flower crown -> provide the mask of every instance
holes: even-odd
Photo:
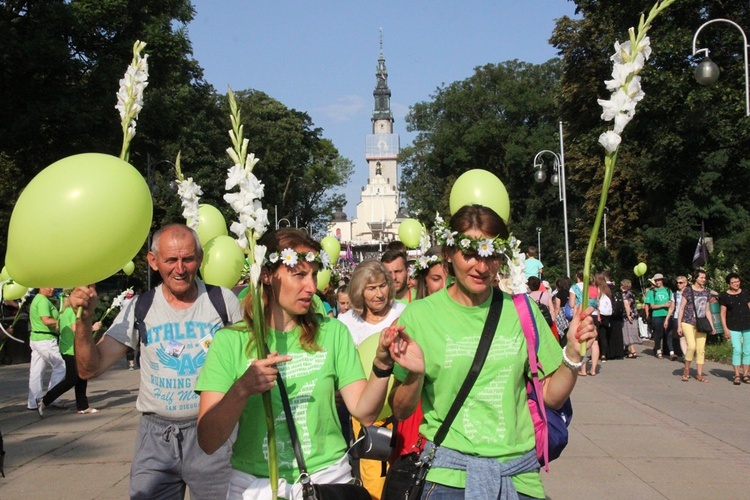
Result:
[[[411,265],[409,270],[410,274],[410,277],[415,278],[431,268],[435,264],[442,262],[442,258],[437,255],[425,256],[427,255],[422,255]]]
[[[497,237],[491,238],[483,237],[475,238],[452,230],[438,214],[436,217],[434,231],[436,240],[439,244],[451,247],[457,246],[461,251],[468,252],[475,252],[481,257],[488,257],[505,255],[512,258],[515,249],[513,245],[516,239],[512,237],[507,240]]]
[[[298,262],[303,261],[310,263],[316,262],[321,265],[321,269],[326,269],[330,268],[330,258],[327,253],[323,250],[317,253],[313,252],[297,252],[289,247],[279,252],[272,252],[263,264],[270,267],[280,261],[282,263],[291,268],[295,267]]]
[[[520,250],[520,240],[511,235],[507,240],[497,237],[492,238],[482,237],[476,238],[453,231],[438,213],[436,215],[433,233],[438,244],[450,247],[455,247],[464,252],[474,252],[481,257],[505,257],[508,268],[508,287],[512,293],[525,293],[527,289],[526,285],[524,255]]]

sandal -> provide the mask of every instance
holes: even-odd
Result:
[[[77,414],[93,414],[100,413],[100,410],[93,408],[89,407],[88,409],[82,410],[77,411]]]
[[[739,375],[738,375],[734,377],[733,382],[734,385],[739,385],[741,384],[741,380]]]
[[[707,378],[706,378],[701,374],[697,375],[696,376],[696,380],[703,383],[707,383],[708,382]]]
[[[684,382],[688,382],[689,380],[689,371],[685,370],[683,373],[682,377],[682,381]]]
[[[742,377],[742,381],[747,384],[750,384],[750,375],[745,375]]]
[[[597,373],[596,372],[592,370],[593,371],[589,372],[589,376],[593,376],[592,377],[597,375]]]
[[[628,353],[626,357],[629,359],[633,359],[637,357],[637,355],[638,354],[630,352],[632,353]]]

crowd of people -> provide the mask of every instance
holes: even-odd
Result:
[[[158,287],[125,304],[102,338],[95,344],[92,334],[99,326],[94,314],[98,298],[94,286],[74,288],[59,319],[43,288],[31,319],[36,337],[28,403],[42,414],[66,390],[75,387],[78,412],[93,413],[85,397],[85,381],[106,371],[132,348],[141,356],[140,387],[136,408],[142,413],[131,470],[130,498],[182,498],[188,488],[194,498],[271,498],[265,395],[270,396],[274,424],[279,498],[304,498],[304,470],[314,484],[361,482],[371,498],[402,498],[413,482],[411,466],[429,457],[432,466],[424,479],[422,498],[513,498],[544,498],[535,431],[526,398],[530,367],[520,312],[500,270],[514,255],[506,225],[494,211],[475,204],[456,211],[435,245],[411,263],[404,245],[392,244],[378,260],[363,261],[326,291],[318,291],[317,272],[328,264],[319,244],[302,231],[287,228],[265,234],[260,242],[270,257],[259,274],[265,323],[254,318],[252,296],[205,284],[196,276],[203,257],[198,234],[184,225],[172,224],[155,233],[147,262],[163,279]],[[640,311],[629,279],[615,286],[606,270],[583,284],[583,272],[557,279],[553,290],[543,278],[544,268],[532,246],[526,260],[528,305],[539,335],[537,355],[545,405],[555,410],[567,402],[579,376],[597,376],[607,360],[638,357],[636,346],[644,340],[639,323],[647,322],[657,358],[674,359],[683,354],[685,381],[695,359],[696,379],[704,383],[705,336],[716,333],[713,318],[733,345],[734,384],[750,383],[750,300],[736,274],[727,275],[728,290],[717,297],[719,310],[713,313],[704,271],[694,272],[692,285],[678,276],[676,294],[669,290],[661,273],[654,275]],[[350,458],[349,451],[371,428],[387,428],[393,436],[389,459]],[[453,406],[488,328],[490,347],[471,391],[459,408]],[[56,371],[47,394],[42,394],[40,370],[46,362]],[[447,414],[453,412],[458,416],[443,429]],[[705,332],[700,319],[708,318],[712,331]],[[587,286],[589,301],[583,305],[583,287]],[[583,342],[591,359],[580,356]]]
[[[594,274],[588,285],[589,306],[594,308],[592,315],[597,329],[597,339],[591,346],[589,367],[583,366],[578,376],[595,376],[600,372],[602,364],[614,359],[634,359],[638,357],[636,345],[642,344],[644,339],[653,339],[653,355],[658,359],[667,359],[684,363],[681,380],[690,381],[693,361],[695,361],[695,380],[704,383],[709,382],[703,370],[708,336],[722,334],[732,343],[733,384],[750,383],[750,296],[741,287],[740,275],[732,271],[725,276],[727,290],[720,293],[707,289],[707,271],[697,268],[692,274],[691,283],[686,276],[677,276],[675,292],[666,287],[666,278],[659,272],[648,279],[649,286],[644,288],[642,308],[638,308],[638,301],[629,279],[621,280],[619,286],[615,285],[608,270]],[[568,326],[567,309],[580,306],[583,295],[583,269],[576,271],[576,284],[566,277],[556,279],[554,291],[544,286],[537,276],[528,276],[530,295],[539,305],[547,306],[554,321],[554,329],[563,343]],[[532,246],[527,254],[536,256],[536,249]],[[543,267],[537,265],[539,276]]]

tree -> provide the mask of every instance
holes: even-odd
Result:
[[[501,179],[508,190],[511,202],[510,230],[526,244],[536,244],[536,226],[542,227],[545,235],[558,235],[550,238],[545,266],[564,264],[564,245],[562,211],[556,191],[550,184],[538,185],[534,182],[532,162],[536,153],[544,149],[557,150],[557,134],[559,115],[558,92],[562,71],[561,61],[554,59],[540,65],[511,61],[476,68],[474,75],[462,81],[438,88],[430,101],[415,104],[406,119],[408,130],[419,132],[413,145],[404,149],[401,156],[402,182],[411,210],[417,212],[422,221],[431,226],[437,208],[442,215],[447,215],[450,189],[455,179],[467,170],[481,168],[491,171]],[[547,162],[548,173],[552,174]]]
[[[642,75],[645,98],[639,105],[635,118],[625,131],[608,202],[608,249],[613,255],[621,275],[625,277],[639,260],[647,261],[651,269],[674,275],[688,271],[703,218],[719,252],[723,251],[731,263],[747,267],[750,241],[750,202],[744,192],[749,180],[750,122],[743,115],[744,79],[739,34],[732,29],[713,27],[701,32],[700,45],[712,48],[711,56],[723,69],[721,85],[710,88],[701,87],[692,78],[693,64],[689,58],[693,33],[705,20],[723,17],[746,19],[748,12],[748,3],[735,0],[705,4],[696,0],[680,0],[659,16],[650,33],[653,55]],[[595,0],[578,0],[576,12],[584,17],[576,21],[566,17],[559,19],[551,41],[563,56],[562,106],[569,146],[566,151],[571,185],[575,185],[583,195],[584,220],[574,228],[580,237],[590,231],[601,187],[603,149],[597,144],[598,135],[608,127],[598,118],[601,112],[595,101],[608,95],[603,83],[611,71],[609,59],[615,39],[626,41],[628,28],[637,24],[640,11],[649,6],[640,1],[603,2]],[[581,260],[585,248],[579,247],[575,255]]]
[[[301,227],[307,227],[313,232],[322,228],[322,224],[329,219],[337,206],[342,206],[345,202],[344,195],[327,195],[326,191],[343,186],[354,169],[351,161],[341,157],[331,141],[323,138],[321,129],[314,126],[308,114],[294,109],[290,109],[261,91],[246,90],[235,92],[249,144],[248,151],[254,153],[260,160],[254,171],[265,185],[265,196],[263,201],[273,222],[274,211],[281,217],[293,220]]]

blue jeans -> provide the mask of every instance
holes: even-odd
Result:
[[[421,500],[464,500],[464,489],[451,487],[427,481],[426,480]],[[518,495],[519,500],[535,500],[534,497],[527,496],[519,492]]]
[[[730,330],[732,347],[733,348],[732,355],[732,366],[746,365],[750,365],[750,330],[738,331]]]

